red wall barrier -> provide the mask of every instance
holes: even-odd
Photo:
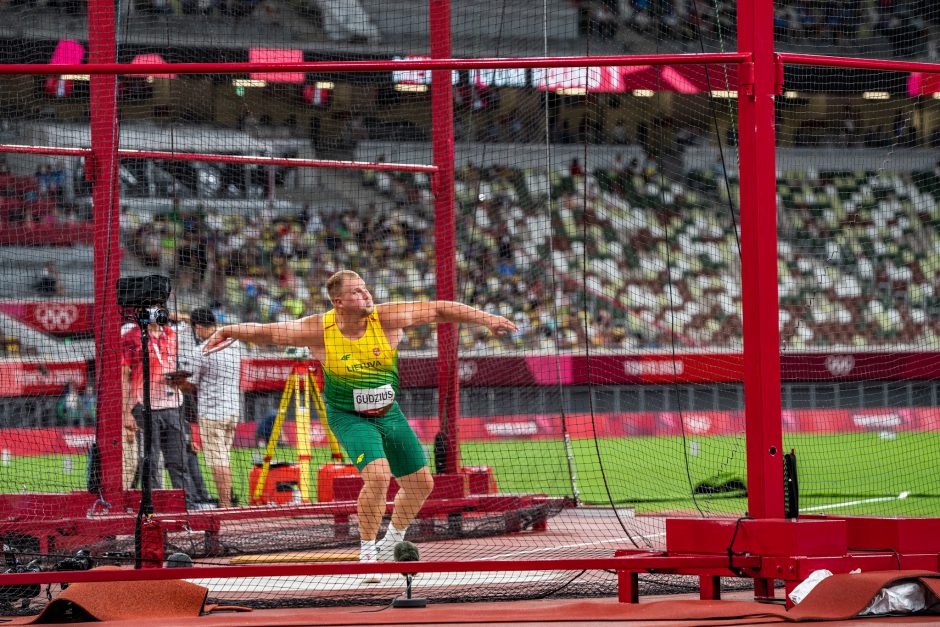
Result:
[[[480,357],[460,358],[459,373],[461,385],[507,387],[533,385],[632,384],[693,383],[734,383],[743,381],[743,355],[734,353],[689,353],[676,355],[660,354],[621,356],[608,355],[587,357],[583,355]],[[940,379],[940,352],[857,352],[853,353],[808,353],[786,354],[781,357],[781,377],[783,381],[919,380]],[[246,359],[242,365],[241,382],[244,391],[263,391],[280,390],[294,362],[284,359]],[[405,356],[400,361],[402,387],[436,387],[437,363],[435,358],[418,358]]]
[[[608,413],[599,414],[570,414],[565,417],[571,437],[577,439],[600,437],[678,436],[684,432],[691,437],[744,434],[744,417],[741,411],[719,411],[691,412]],[[783,411],[784,433],[828,433],[930,431],[940,430],[940,408],[866,408],[868,409],[802,410]],[[458,426],[461,442],[481,441],[486,442],[561,438],[562,432],[560,415],[551,414],[481,417],[460,417]],[[93,428],[38,428],[34,429],[0,429],[0,448],[15,456],[58,454],[83,454],[94,439]],[[418,417],[409,419],[421,441],[430,445],[438,431],[437,417]],[[235,447],[246,448],[256,447],[254,423],[241,423],[236,430]],[[311,444],[318,447],[327,445],[321,424],[315,421],[311,425]],[[292,425],[288,423],[282,437],[284,442],[293,446],[294,436]]]
[[[80,387],[85,386],[86,376],[86,367],[84,362],[55,363],[51,362],[0,362],[0,397],[14,397],[40,395],[52,395],[61,394],[70,382]]]
[[[587,356],[582,355],[481,357],[464,358],[458,363],[461,385],[504,387],[539,385],[585,385],[693,383],[740,383],[743,377],[743,356],[735,353],[690,353],[674,355],[656,354],[632,356]],[[930,380],[940,378],[940,352],[920,352],[890,353],[859,352],[855,353],[810,353],[788,354],[781,357],[781,380],[827,382],[865,380]],[[18,361],[0,362],[0,396],[60,393],[66,383],[58,372],[84,370],[85,365],[80,362],[25,363]],[[47,332],[56,332],[65,327],[74,330],[89,328],[92,317],[89,304],[58,301],[20,303],[0,301],[0,310]],[[251,358],[243,360],[239,383],[244,392],[282,391],[288,374],[300,362],[282,358]],[[437,359],[405,356],[400,361],[401,384],[407,388],[436,388]],[[25,378],[31,382],[28,391],[4,383]]]

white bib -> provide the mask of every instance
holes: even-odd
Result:
[[[363,389],[353,389],[353,396],[354,407],[357,412],[370,416],[382,416],[387,412],[395,400],[395,392],[390,383],[377,388]]]

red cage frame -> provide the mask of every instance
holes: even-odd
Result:
[[[118,355],[102,349],[119,336],[120,316],[112,299],[118,274],[118,232],[117,163],[122,154],[117,148],[115,74],[277,71],[347,71],[432,70],[433,166],[436,207],[435,235],[438,251],[437,281],[439,298],[453,299],[456,284],[453,196],[453,96],[449,70],[463,68],[556,67],[680,64],[733,64],[738,66],[738,121],[741,177],[740,200],[741,218],[746,440],[749,518],[742,520],[667,519],[667,552],[620,551],[615,558],[532,561],[496,561],[420,563],[407,566],[410,572],[541,570],[608,568],[620,573],[620,600],[637,601],[637,573],[654,571],[699,575],[702,598],[719,598],[718,576],[754,577],[756,597],[773,597],[773,579],[785,579],[789,589],[817,567],[844,573],[853,568],[940,570],[940,519],[823,518],[784,519],[779,331],[778,326],[774,96],[782,92],[785,63],[940,73],[939,64],[880,61],[774,52],[772,0],[737,0],[738,52],[729,54],[624,56],[465,60],[451,58],[450,0],[430,0],[431,61],[409,61],[237,64],[115,64],[115,10],[111,0],[89,0],[89,14],[95,16],[95,29],[89,29],[89,65],[0,65],[2,74],[91,74],[91,107],[97,112],[91,123],[95,216],[95,300],[102,305],[97,358],[100,379],[98,441],[104,458],[120,461],[120,404],[111,400],[120,398]],[[134,571],[108,571],[0,575],[0,585],[31,583],[277,575],[348,574],[371,572],[404,572],[398,564],[325,564],[321,565],[228,567]],[[455,416],[459,415],[455,325],[440,325],[439,332],[439,411],[449,453],[448,472],[458,470]],[[120,473],[103,473],[105,495],[121,496]],[[887,538],[893,550],[883,550]]]

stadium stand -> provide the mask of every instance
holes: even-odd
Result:
[[[737,244],[731,212],[738,187],[734,174],[725,186],[715,165],[687,164],[682,174],[668,173],[633,144],[605,148],[586,174],[575,156],[563,157],[568,166],[545,169],[501,164],[497,150],[486,165],[464,158],[455,183],[462,224],[459,234],[464,298],[478,306],[512,316],[521,332],[505,340],[467,333],[460,339],[465,350],[493,348],[494,343],[522,349],[568,349],[589,343],[599,349],[663,348],[675,340],[679,346],[739,349],[741,340],[740,297],[736,287]],[[433,296],[431,195],[427,176],[365,172],[331,179],[332,190],[318,187],[319,202],[267,202],[264,181],[225,185],[227,173],[209,163],[183,169],[128,160],[122,165],[122,231],[130,263],[139,271],[159,269],[173,275],[183,311],[208,297],[226,318],[262,321],[291,319],[323,304],[322,279],[337,267],[365,267],[380,287],[379,300]],[[940,331],[929,313],[938,306],[938,270],[927,252],[940,245],[936,232],[938,175],[919,164],[909,172],[834,170],[781,171],[778,177],[782,335],[790,348],[930,344]],[[37,277],[50,260],[59,260],[59,291],[38,295],[31,282],[6,281],[2,297],[51,296],[90,298],[92,288],[77,278],[91,276],[89,201],[80,166],[66,161],[14,162],[15,175],[6,161],[0,164],[0,234],[33,229],[36,244],[70,244],[72,260],[53,248],[3,246],[3,268],[10,273]],[[572,298],[590,300],[595,315],[583,321],[566,314]],[[433,334],[423,331],[409,337],[402,350],[433,350]],[[8,351],[43,352],[44,341],[21,334]],[[589,280],[581,286],[569,283],[587,263]],[[544,236],[549,219],[558,234],[550,242]],[[286,193],[286,171],[277,179],[279,193]],[[572,295],[552,294],[549,285],[563,286]],[[586,202],[584,223],[574,220]]]
[[[464,298],[478,306],[513,317],[521,331],[507,340],[465,333],[463,348],[485,350],[495,344],[525,349],[574,348],[587,342],[600,349],[660,348],[671,344],[673,332],[678,346],[741,347],[740,292],[733,278],[737,273],[736,221],[727,207],[735,208],[736,176],[725,187],[711,168],[691,169],[681,178],[667,178],[654,162],[633,158],[583,174],[579,167],[545,171],[467,164],[458,172],[456,187],[461,219],[459,264]],[[940,305],[939,270],[926,252],[940,245],[935,228],[940,181],[935,172],[792,171],[778,177],[782,335],[790,348],[929,344],[937,339],[938,325],[927,313]],[[433,296],[431,196],[426,175],[363,173],[361,184],[374,190],[378,202],[366,207],[345,206],[322,212],[306,209],[278,214],[261,206],[255,216],[167,213],[125,232],[128,247],[142,264],[174,273],[183,292],[196,287],[211,295],[228,317],[259,321],[292,319],[325,303],[321,279],[339,267],[364,267],[377,286],[379,301]],[[594,318],[580,321],[566,313],[570,298],[592,299]],[[433,349],[430,332],[410,336],[403,350]],[[557,311],[552,311],[551,285],[565,285],[569,294],[556,294]],[[583,263],[589,265],[586,284],[571,284]],[[549,219],[557,233],[551,242],[544,238]],[[588,220],[574,220],[583,208]],[[700,303],[714,303],[706,312]]]
[[[542,20],[533,20],[530,7],[524,3],[505,3],[499,12],[495,12],[491,3],[486,0],[471,0],[453,5],[454,40],[459,45],[478,48],[478,55],[507,34],[513,41],[511,52],[507,47],[506,54],[521,54],[518,44],[525,48],[532,46],[535,51],[541,43],[544,25],[552,42],[572,41],[578,38],[578,10],[574,3],[567,0],[547,0],[547,23],[543,25]],[[425,14],[426,6],[421,0],[362,0],[362,5],[383,34],[383,40],[412,42],[427,41],[429,34],[429,24],[427,20],[414,20],[412,16]]]
[[[414,0],[339,2],[335,0],[139,0],[126,4],[129,43],[166,43],[166,37],[183,41],[205,37],[218,48],[229,48],[241,32],[261,44],[301,43],[306,49],[330,52],[339,48],[369,54],[416,54],[428,41],[428,21],[412,17],[425,14],[427,4]],[[589,38],[595,54],[649,50],[654,41],[661,51],[698,51],[701,45],[710,51],[735,40],[735,3],[698,0],[548,0],[546,24],[531,20],[525,3],[505,3],[497,13],[486,0],[476,0],[454,6],[454,47],[463,57],[491,53],[496,45],[506,54],[540,54],[543,26],[556,53],[575,54]],[[775,3],[775,31],[780,51],[835,50],[856,55],[937,59],[936,32],[940,23],[940,11],[927,0],[883,0],[817,1],[789,0]],[[60,37],[84,37],[75,18],[87,12],[85,1],[36,3],[32,13],[61,21]],[[9,12],[10,19],[0,26],[0,35],[44,37],[42,26],[34,20],[20,24],[18,12]]]
[[[806,2],[799,0],[775,2],[774,21],[775,35],[782,50],[796,50],[827,45],[847,52],[877,54],[902,57],[935,55],[931,33],[940,21],[940,15],[930,3],[918,0],[906,2],[863,0]],[[700,36],[710,39],[735,37],[735,3],[724,1],[712,3],[699,0],[585,0],[579,4],[596,16],[592,32],[613,34],[621,24],[632,32],[648,37],[685,43],[698,42]]]

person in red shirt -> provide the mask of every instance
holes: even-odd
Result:
[[[185,458],[188,441],[183,430],[189,428],[182,416],[182,394],[169,376],[177,370],[177,338],[173,328],[152,323],[148,326],[149,336],[149,354],[152,445],[149,453],[151,460],[151,487],[155,489],[163,486],[157,461],[162,451],[165,465],[174,488],[184,490],[188,507],[195,506],[196,496],[195,486],[186,470]],[[121,334],[124,450],[123,479],[125,490],[131,487],[137,474],[141,447],[137,440],[142,439],[143,397],[143,378],[140,329],[133,327]]]

